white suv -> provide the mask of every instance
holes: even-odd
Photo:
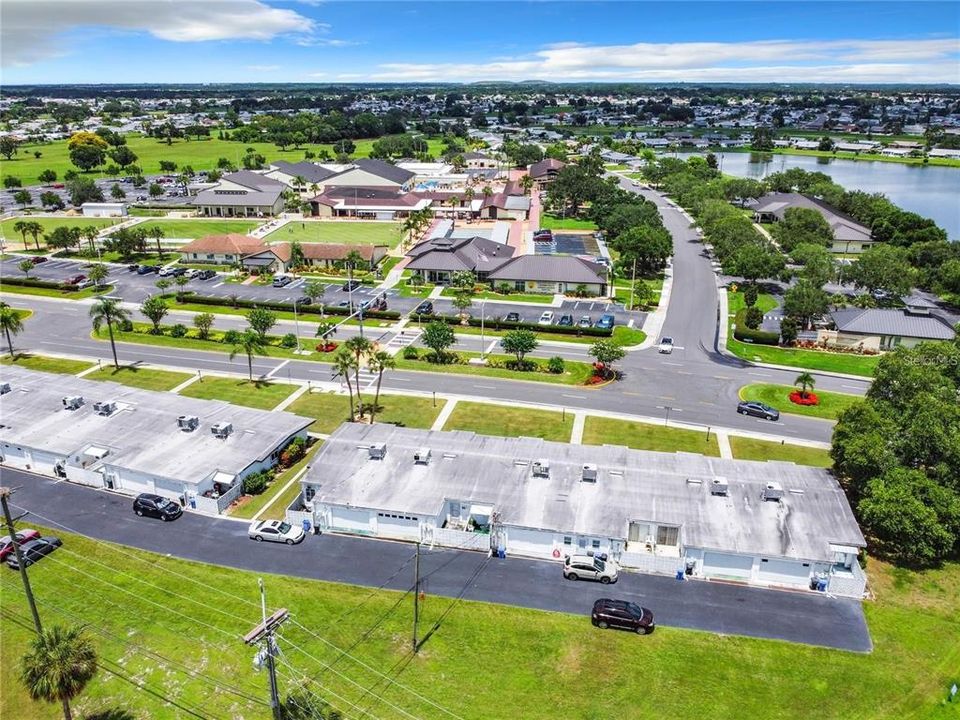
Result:
[[[581,579],[600,581],[603,585],[616,582],[618,578],[618,568],[615,562],[609,560],[605,561],[595,556],[583,555],[575,555],[565,557],[563,572],[565,578],[574,581]]]

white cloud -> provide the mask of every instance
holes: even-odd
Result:
[[[6,67],[28,65],[65,54],[69,51],[69,43],[65,47],[64,35],[74,30],[103,29],[131,32],[146,32],[157,38],[174,42],[194,42],[228,40],[270,40],[281,35],[308,35],[328,28],[292,10],[272,7],[259,0],[2,0],[2,65]]]

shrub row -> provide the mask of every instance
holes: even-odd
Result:
[[[780,337],[778,333],[748,328],[744,322],[746,313],[746,309],[742,309],[736,313],[734,328],[734,338],[740,341],[766,345],[779,345]]]
[[[255,301],[244,298],[233,299],[229,297],[209,296],[185,293],[181,302],[216,306],[254,309],[254,307],[280,311],[292,312],[295,304],[288,302]],[[330,315],[345,316],[349,314],[349,310],[343,307],[323,305],[302,305],[297,308],[298,313],[306,315]],[[390,311],[364,310],[364,317],[376,319],[398,320],[402,315],[397,311]]]
[[[491,330],[504,330],[525,329],[539,333],[596,337],[610,337],[613,333],[613,329],[597,328],[593,327],[585,328],[568,327],[555,325],[540,325],[536,323],[506,321],[501,319],[493,318],[486,318],[483,323],[484,328]],[[422,315],[422,323],[437,321],[456,326],[461,324],[460,318],[455,315]],[[481,327],[481,321],[477,318],[469,318],[467,324],[473,327]],[[415,320],[419,316],[414,315]]]
[[[74,292],[78,290],[77,286],[65,283],[28,278],[12,277],[5,277],[1,279],[3,284],[19,286],[53,289],[69,292]]]

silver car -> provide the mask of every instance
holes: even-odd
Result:
[[[598,581],[604,584],[616,582],[618,578],[618,569],[617,564],[609,560],[605,561],[595,556],[583,555],[575,555],[565,557],[563,572],[565,578],[575,581],[581,579]]]
[[[258,542],[267,541],[284,543],[291,545],[301,542],[306,535],[302,528],[293,526],[287,522],[276,520],[266,520],[264,521],[256,521],[251,524],[248,531],[248,536]]]

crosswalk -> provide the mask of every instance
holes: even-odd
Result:
[[[395,334],[385,343],[380,348],[391,355],[395,355],[404,348],[414,343],[421,336],[421,331],[414,329],[403,329]],[[351,373],[350,382],[358,386],[360,390],[367,390],[375,384],[379,375],[364,366],[360,368],[359,373]],[[346,379],[340,375],[339,379],[342,388],[346,388]]]

